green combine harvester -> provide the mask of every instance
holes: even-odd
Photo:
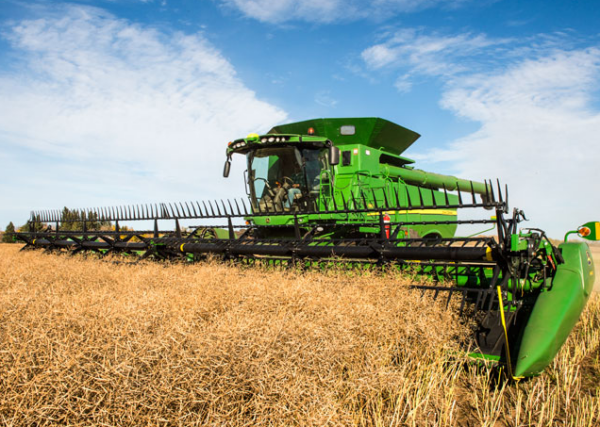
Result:
[[[590,222],[566,234],[565,242],[555,247],[541,229],[517,227],[526,215],[519,209],[508,210],[508,189],[490,181],[476,182],[414,169],[414,161],[401,155],[419,138],[419,134],[381,118],[340,118],[312,120],[277,126],[264,135],[251,134],[227,144],[224,174],[227,178],[235,154],[246,156],[245,184],[249,200],[194,202],[32,212],[28,225],[29,233],[16,233],[15,238],[25,243],[24,249],[39,248],[51,251],[131,254],[140,258],[201,260],[209,256],[242,262],[305,266],[341,263],[403,269],[410,273],[430,276],[433,280],[413,287],[453,304],[473,328],[472,356],[506,364],[513,378],[536,376],[551,362],[577,322],[593,289],[594,267],[588,246],[582,242],[567,242],[567,237],[574,233],[583,238],[596,241],[600,236],[600,222]],[[459,224],[475,224],[494,236],[455,237]],[[153,221],[153,230],[124,231],[122,222]],[[460,219],[457,213],[468,209],[486,213],[481,219]],[[180,221],[199,221],[193,226],[181,227]],[[168,231],[158,226],[166,222],[172,222]]]

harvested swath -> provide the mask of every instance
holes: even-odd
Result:
[[[497,374],[466,363],[459,346],[464,332],[450,311],[408,289],[408,280],[396,275],[349,271],[305,272],[264,268],[252,269],[219,264],[180,265],[108,263],[92,258],[44,255],[39,252],[18,253],[16,245],[0,245],[0,423],[9,425],[56,424],[83,425],[450,425],[595,425],[598,421],[600,392],[597,384],[584,377],[595,372],[593,357],[599,345],[600,301],[593,299],[582,321],[547,374],[519,385],[497,382]]]

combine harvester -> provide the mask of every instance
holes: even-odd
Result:
[[[306,265],[341,262],[353,264],[390,265],[435,279],[413,287],[453,302],[473,326],[475,349],[472,356],[507,364],[513,378],[537,375],[551,362],[579,318],[593,289],[594,267],[587,244],[567,241],[555,247],[539,228],[518,229],[518,224],[526,219],[522,210],[509,211],[507,190],[498,183],[470,181],[413,169],[413,161],[401,155],[420,135],[381,118],[356,118],[352,119],[319,119],[277,126],[265,135],[252,134],[227,144],[224,176],[228,177],[233,154],[246,155],[245,184],[249,200],[218,201],[84,209],[66,217],[61,210],[32,212],[28,233],[17,233],[15,237],[25,243],[24,249],[35,248],[73,253],[92,251],[101,254],[124,253],[146,258],[200,260],[209,255],[249,263],[260,261],[277,264]],[[475,224],[496,236],[454,237],[459,224]],[[570,232],[591,240],[600,238],[600,223],[592,222]],[[154,221],[153,231],[124,231],[121,222]],[[458,219],[457,210],[488,210],[484,219]],[[206,223],[183,228],[179,222],[185,220],[202,220]],[[92,228],[100,222],[113,223],[112,229]],[[158,228],[165,220],[172,221],[170,231]],[[73,220],[82,225],[78,231],[68,231]],[[221,225],[208,225],[220,220]]]

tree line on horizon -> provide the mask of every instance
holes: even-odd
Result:
[[[64,206],[59,223],[59,229],[63,231],[83,231],[84,227],[84,222],[86,230],[98,230],[103,227],[112,225],[110,221],[104,221],[99,219],[100,217],[98,213],[92,212],[85,213],[77,210],[71,210]],[[52,225],[42,222],[38,216],[37,221],[29,221],[22,226],[16,227],[12,221],[6,226],[5,230],[2,234],[2,243],[15,243],[13,234],[16,232],[40,232],[48,229],[52,229]]]

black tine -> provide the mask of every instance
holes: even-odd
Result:
[[[354,193],[351,189],[351,193],[350,194],[352,199],[353,205],[352,209],[355,210],[357,209],[357,204]]]
[[[169,204],[164,206],[167,208],[168,217],[170,218],[172,218],[176,217],[175,211],[171,203],[167,203]]]
[[[388,200],[387,195],[385,189],[386,188],[382,188],[384,199],[384,201],[386,209],[389,209],[390,206]]]
[[[505,184],[505,213],[507,213],[509,208],[509,197],[507,184]]]
[[[208,208],[205,202],[204,201],[202,202],[206,213],[206,216],[209,217],[211,216],[209,212]]]
[[[501,185],[500,184],[499,179],[497,179],[497,186],[499,201],[501,203],[503,203],[503,197],[501,189]]]
[[[235,216],[236,214],[230,199],[228,199],[227,202],[229,206],[231,214],[229,215]],[[239,211],[239,206],[238,209]]]
[[[379,207],[377,203],[377,200],[374,188],[371,188],[371,190],[373,198],[373,203],[375,207],[375,209],[379,209]]]
[[[363,201],[363,209],[367,209],[367,203],[366,198],[364,192],[364,191],[361,190],[361,194]]]
[[[445,202],[446,206],[448,206],[450,205],[449,198],[446,186],[444,182],[443,186]]]
[[[197,201],[196,200],[196,204],[198,208],[198,214],[200,218],[204,217],[205,216],[202,210],[200,203]]]
[[[245,200],[241,199],[242,205],[243,206],[245,215],[248,215],[248,212],[246,206]]]
[[[340,194],[342,198],[343,207],[346,212],[348,209],[347,205],[343,192],[340,192]]]
[[[437,204],[435,194],[433,188],[431,188],[431,191],[432,203],[434,207],[437,207]]]
[[[458,182],[456,183],[457,193],[458,191],[459,206],[462,206],[463,204],[461,192]]]
[[[198,218],[198,214],[196,210],[193,202],[191,201],[190,200],[190,204],[192,208],[194,217]]]
[[[331,197],[333,204],[334,210],[337,211],[338,211],[338,209],[335,199],[335,195],[332,191],[332,197]]]
[[[221,203],[223,207],[224,211],[225,216],[226,215],[230,215],[229,214],[227,210],[227,208],[223,200],[224,199],[221,199]]]
[[[167,219],[171,217],[169,211],[168,207],[166,203],[161,203],[161,208],[163,212],[163,218]]]
[[[262,210],[260,204],[260,200],[257,204],[258,212],[260,215],[262,212]],[[254,207],[251,202],[250,200],[250,202],[253,215],[254,214],[256,213]]]
[[[491,199],[494,204],[496,201],[494,191],[493,185],[491,180],[489,180],[490,189],[491,195]]]
[[[214,217],[216,216],[215,212],[213,208],[212,202],[210,200],[208,203],[210,207],[212,216]]]
[[[419,195],[420,205],[421,207],[425,206],[423,198],[422,188],[421,187],[417,187]]]
[[[485,186],[486,196],[486,201],[488,204],[491,200],[490,197],[489,190],[487,182],[487,180],[484,181]]]
[[[410,208],[414,207],[408,186],[405,186],[407,197],[408,207]]]
[[[131,212],[134,212],[134,208],[130,205],[128,206],[127,207],[129,216],[128,219],[135,219],[134,216],[135,215]]]
[[[180,212],[177,202],[175,202],[173,203],[174,209],[174,216],[178,217],[176,218],[180,218],[184,215]]]
[[[234,200],[236,207],[237,211],[237,215],[240,216],[242,215],[241,212],[237,199],[234,199]]]
[[[223,216],[223,215],[220,210],[219,205],[217,200],[215,200],[215,205],[219,216]]]
[[[181,208],[181,212],[183,217],[186,218],[188,217],[186,213],[185,208],[182,202],[179,203],[179,204]]]
[[[393,187],[394,195],[395,196],[396,208],[400,208],[400,204],[399,195],[397,187]]]
[[[470,183],[471,192],[472,198],[472,203],[475,204],[476,204],[476,199],[475,194],[473,181],[469,181]]]
[[[134,211],[134,216],[136,219],[140,219],[141,218],[140,213],[140,209],[139,204],[137,205],[135,205],[133,209]]]

